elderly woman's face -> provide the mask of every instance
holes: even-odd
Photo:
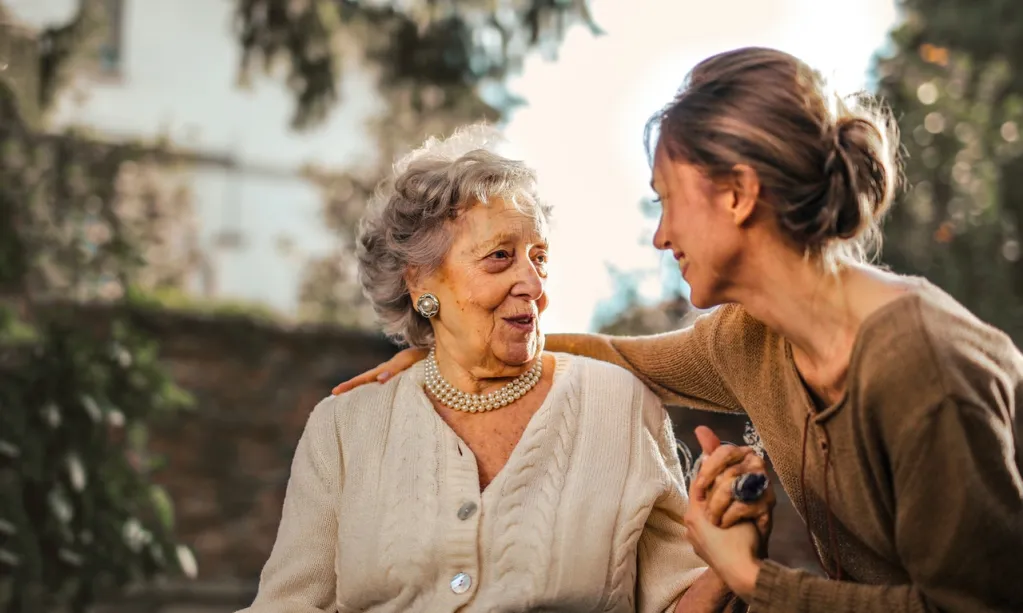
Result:
[[[464,361],[482,366],[496,360],[495,367],[522,365],[532,360],[543,348],[538,318],[548,305],[545,290],[547,274],[547,228],[542,220],[534,219],[503,199],[494,198],[486,205],[477,205],[464,212],[454,223],[454,240],[441,268],[422,284],[422,290],[435,293],[442,304],[438,316],[433,320],[438,347]]]

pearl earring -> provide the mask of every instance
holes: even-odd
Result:
[[[418,312],[424,317],[428,319],[436,316],[439,311],[440,306],[439,301],[436,296],[430,293],[424,293],[417,299],[415,307]]]

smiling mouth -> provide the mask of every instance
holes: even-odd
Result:
[[[513,326],[521,329],[528,330],[532,329],[535,323],[536,319],[533,315],[521,315],[517,316],[504,318],[504,320]]]

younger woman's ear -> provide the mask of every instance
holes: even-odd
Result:
[[[750,166],[743,164],[734,166],[731,186],[734,196],[730,208],[730,212],[733,218],[733,222],[738,226],[745,224],[752,216],[760,199],[761,185],[756,171]]]

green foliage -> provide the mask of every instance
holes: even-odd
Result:
[[[152,237],[166,235],[168,217],[151,206],[161,200],[134,179],[152,149],[99,142],[81,133],[50,134],[39,130],[24,119],[23,107],[32,97],[14,93],[16,82],[0,78],[0,611],[33,613],[63,608],[82,612],[98,597],[110,595],[145,577],[194,570],[190,552],[176,546],[172,538],[172,513],[167,496],[150,483],[151,458],[145,457],[145,429],[152,419],[187,404],[187,396],[173,386],[159,365],[154,343],[122,322],[102,331],[83,328],[74,308],[54,309],[54,303],[72,304],[84,300],[115,300],[139,279]],[[73,65],[76,51],[88,47],[79,20],[45,32],[40,45],[42,96],[51,98],[62,71]],[[96,3],[85,0],[83,12]]]
[[[900,198],[885,229],[885,261],[901,272],[924,275],[951,293],[977,315],[1008,332],[1018,344],[1023,345],[1023,255],[1021,251],[1023,224],[1023,4],[1013,0],[904,0],[905,21],[891,33],[894,52],[876,62],[881,94],[896,111],[905,145],[907,190]]]
[[[179,288],[171,287],[148,290],[132,287],[126,295],[125,306],[164,310],[181,311],[214,316],[243,317],[257,321],[270,322],[280,321],[283,316],[266,305],[236,300],[221,300],[199,299]]]
[[[0,563],[0,611],[49,611],[59,604],[81,612],[98,597],[158,573],[181,571],[181,562],[189,563],[188,551],[180,551],[172,539],[173,519],[166,493],[150,483],[148,474],[154,463],[145,452],[146,425],[158,415],[187,405],[188,397],[171,383],[158,362],[154,344],[121,324],[101,336],[78,329],[72,321],[60,318],[37,325],[38,342],[6,344],[0,392]]]
[[[237,0],[237,30],[242,49],[242,78],[248,78],[257,66],[272,74],[281,66],[287,73],[286,80],[297,99],[293,125],[307,128],[323,120],[338,101],[338,85],[344,53],[358,51],[358,55],[373,62],[381,71],[381,84],[383,88],[410,86],[414,108],[429,111],[431,92],[439,88],[446,92],[449,105],[458,106],[458,98],[475,97],[475,87],[484,82],[500,84],[508,73],[520,67],[527,50],[538,47],[554,53],[569,23],[582,22],[598,33],[589,12],[587,0],[519,0],[496,4],[488,0],[465,0],[441,3],[428,0],[412,2],[353,0],[314,0],[298,3],[287,0]]]

